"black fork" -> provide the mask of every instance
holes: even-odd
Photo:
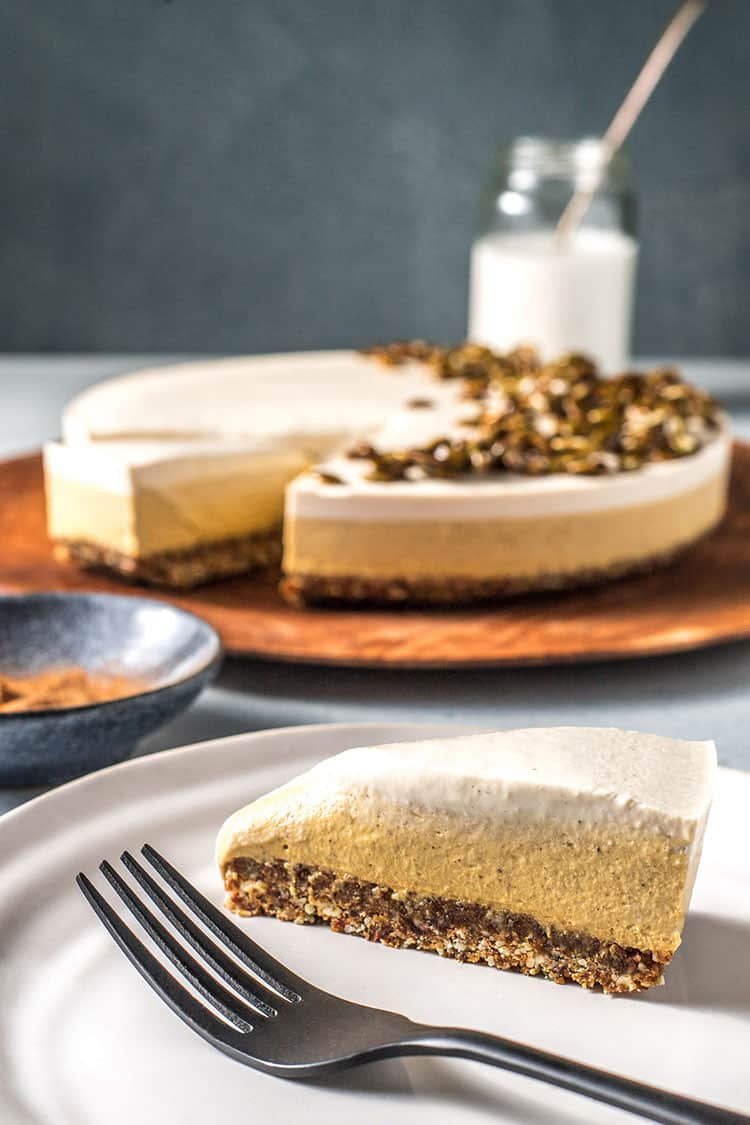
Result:
[[[401,1015],[346,1001],[309,984],[264,951],[148,844],[141,852],[169,889],[169,893],[128,851],[120,859],[156,912],[106,860],[99,868],[139,924],[195,991],[188,990],[142,942],[84,874],[77,875],[78,886],[117,944],[161,998],[194,1030],[215,1047],[243,1063],[275,1076],[300,1079],[317,1077],[363,1062],[402,1056],[441,1055],[475,1060],[526,1075],[669,1125],[687,1125],[750,1122],[750,1117],[639,1083],[517,1043],[470,1030],[420,1025]]]

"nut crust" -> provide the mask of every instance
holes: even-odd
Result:
[[[243,857],[231,861],[223,871],[229,909],[244,915],[267,915],[300,924],[327,924],[335,932],[353,934],[394,947],[423,949],[464,962],[483,963],[501,969],[512,969],[531,976],[541,975],[557,983],[575,982],[586,988],[599,988],[608,993],[631,992],[662,984],[662,971],[672,954],[646,951],[601,941],[587,934],[545,927],[528,915],[499,911],[476,903],[398,893],[393,889],[320,869],[279,861],[263,862]]]
[[[337,605],[357,603],[370,606],[392,606],[396,604],[415,606],[461,606],[496,601],[527,594],[569,590],[587,586],[594,586],[622,578],[646,574],[671,563],[686,547],[647,558],[600,569],[583,569],[571,574],[547,572],[528,578],[413,577],[369,578],[354,575],[330,576],[289,572],[283,577],[279,587],[282,597],[291,605]]]
[[[281,533],[279,528],[272,531],[218,541],[192,549],[168,552],[141,558],[131,556],[85,541],[57,540],[54,545],[55,558],[62,562],[72,562],[87,569],[112,571],[127,581],[174,589],[187,589],[228,577],[278,564],[281,553]]]

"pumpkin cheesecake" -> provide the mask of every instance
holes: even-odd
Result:
[[[106,568],[125,578],[173,588],[185,588],[279,562],[284,485],[305,467],[305,456],[293,449],[264,448],[262,442],[236,441],[119,440],[77,445],[50,443],[44,448],[44,457],[48,528],[57,558],[91,568]]]
[[[501,355],[473,344],[441,349],[420,343],[379,348],[367,356],[338,352],[232,359],[159,368],[110,380],[83,393],[65,409],[62,440],[44,451],[49,530],[57,557],[88,567],[104,567],[127,578],[175,588],[188,587],[277,563],[283,551],[282,593],[292,604],[360,603],[457,605],[532,591],[552,590],[615,578],[666,563],[713,528],[724,514],[732,442],[718,407],[708,395],[665,370],[603,378],[586,358],[570,354],[545,365],[530,347]]]
[[[282,588],[289,600],[301,603],[348,602],[454,604],[598,582],[650,569],[667,562],[714,527],[724,516],[732,442],[715,403],[668,371],[603,379],[583,357],[569,356],[543,367],[528,351],[500,360],[480,350],[481,361],[437,380],[429,393],[404,404],[369,440],[295,478],[287,487]]]
[[[555,474],[532,477],[511,473],[388,481],[373,479],[362,462],[337,458],[294,478],[286,490],[283,589],[289,601],[303,603],[458,604],[536,591],[555,590],[596,583],[650,570],[667,563],[716,526],[725,512],[731,448],[729,434],[723,430],[690,458],[650,464],[633,473],[598,476]]]
[[[370,361],[350,353],[307,354],[302,372],[296,355],[192,363],[134,373],[96,385],[73,400],[63,414],[64,442],[49,443],[44,452],[48,530],[57,558],[89,568],[105,568],[125,578],[171,588],[186,588],[279,563],[285,485],[314,461],[340,447],[355,432],[363,432],[382,421],[408,393],[420,393],[430,378],[418,365],[391,378]]]
[[[230,816],[219,832],[216,855],[232,911],[248,915],[267,915],[303,924],[319,923],[389,945],[430,950],[445,956],[614,992],[641,990],[662,982],[662,973],[678,947],[700,855],[716,765],[714,743],[681,741],[623,730],[573,727],[530,729],[354,749],[335,756]]]

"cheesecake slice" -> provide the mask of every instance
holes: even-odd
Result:
[[[352,438],[380,424],[405,396],[421,393],[432,378],[420,364],[401,367],[397,375],[349,351],[203,361],[137,372],[103,382],[82,393],[67,406],[63,416],[64,442],[47,446],[44,461],[49,533],[57,558],[91,568],[105,568],[125,578],[170,588],[185,588],[264,567],[280,560],[284,488],[290,479]]]
[[[435,951],[441,955],[617,993],[643,989],[661,983],[663,970],[677,949],[699,860],[716,765],[714,743],[681,741],[613,728],[538,728],[353,749],[318,763],[313,769],[230,816],[218,834],[217,857],[231,909],[244,915],[268,915],[299,923],[319,923],[389,945]]]
[[[129,580],[174,588],[184,588],[277,563],[281,552],[282,497],[285,484],[305,466],[305,456],[300,451],[266,448],[261,441],[229,442],[158,440],[114,440],[76,446],[52,442],[45,447],[44,458],[48,529],[57,558],[89,568],[106,568]]]

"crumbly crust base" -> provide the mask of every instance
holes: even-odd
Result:
[[[54,545],[55,558],[63,562],[72,562],[87,569],[112,571],[128,581],[175,589],[187,589],[232,576],[278,564],[281,553],[281,537],[280,528],[242,537],[230,538],[189,549],[169,552],[138,558],[85,541],[57,540]]]
[[[586,988],[599,988],[608,993],[635,992],[662,983],[662,971],[672,954],[639,950],[601,941],[589,935],[545,927],[528,915],[500,911],[476,903],[399,893],[390,888],[324,870],[279,861],[263,862],[241,856],[229,862],[224,871],[228,907],[241,915],[267,915],[300,924],[326,924],[336,932],[353,934],[391,946],[426,950],[464,962],[483,963],[501,969],[512,969],[531,976],[542,975],[557,983],[575,982]]]
[[[501,600],[527,594],[568,590],[588,586],[594,586],[622,578],[646,574],[673,562],[690,545],[639,560],[618,564],[601,569],[582,569],[572,573],[543,572],[530,578],[475,578],[459,576],[433,577],[397,577],[385,579],[354,576],[329,576],[289,572],[283,576],[279,587],[282,596],[289,604],[297,606],[361,604],[371,606],[392,606],[396,604],[416,606],[461,606]]]

